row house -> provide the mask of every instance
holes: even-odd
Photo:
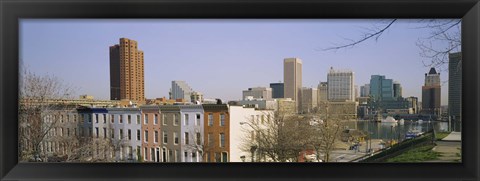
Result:
[[[204,162],[229,162],[230,160],[229,156],[230,148],[230,116],[227,104],[203,104],[204,114],[204,141],[205,139],[204,148]]]
[[[162,159],[162,153],[165,151],[162,151],[162,142],[160,141],[162,132],[160,128],[161,128],[161,123],[160,125],[161,117],[160,110],[158,105],[146,105],[140,107],[142,114],[142,122],[141,131],[143,135],[142,142],[141,141],[142,146],[142,150],[143,150],[141,154],[144,161],[151,162],[159,162],[161,161],[165,163],[166,159]]]

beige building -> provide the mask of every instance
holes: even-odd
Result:
[[[320,102],[323,102],[328,100],[328,83],[326,82],[320,82],[317,88],[318,90],[317,101],[318,99],[318,104],[320,104]]]
[[[320,115],[321,114],[325,115],[328,111],[328,116],[332,116],[338,118],[340,118],[344,120],[355,119],[357,118],[357,109],[358,103],[356,102],[344,101],[346,102],[322,102],[319,106]]]
[[[300,93],[302,86],[302,63],[301,59],[297,58],[287,58],[285,59],[284,60],[284,98],[290,98],[295,101],[297,102],[297,107],[300,107],[299,101],[300,99]]]
[[[126,38],[120,38],[120,43],[110,47],[110,88],[111,100],[117,100],[126,99],[131,100],[137,102],[145,102],[144,85],[144,54],[142,50],[138,50],[138,44],[135,40],[131,40]]]
[[[301,93],[301,101],[300,99],[301,105],[301,110],[298,112],[303,113],[311,113],[316,106],[317,108],[318,103],[318,99],[317,98],[318,94],[318,90],[315,88],[311,88],[303,87]]]
[[[288,115],[295,114],[296,112],[296,102],[294,101],[290,98],[283,98],[279,99],[276,99],[277,103],[277,110],[280,116],[281,115]]]

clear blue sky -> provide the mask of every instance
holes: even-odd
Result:
[[[322,49],[346,42],[346,38],[358,39],[368,27],[385,25],[383,20],[135,20],[20,20],[20,58],[24,65],[37,74],[52,74],[61,78],[65,82],[77,88],[76,94],[87,94],[99,99],[109,99],[109,46],[119,43],[119,38],[124,37],[138,41],[138,48],[144,51],[145,75],[145,94],[147,98],[167,97],[172,80],[184,80],[196,91],[202,92],[206,98],[220,98],[230,100],[241,99],[242,91],[250,87],[261,86],[269,87],[269,83],[283,81],[283,58],[297,57],[303,60],[303,87],[316,87],[320,81],[326,81],[327,73],[330,67],[353,70],[355,74],[355,81],[358,86],[368,83],[371,75],[377,74],[384,75],[401,83],[403,88],[403,96],[417,96],[421,100],[421,87],[424,82],[424,74],[430,69],[423,65],[419,49],[415,44],[418,38],[429,36],[430,30],[416,28],[422,25],[416,21],[403,20],[396,23],[377,41],[371,40],[357,46],[337,51],[322,51]],[[447,104],[448,84],[442,84],[442,105]],[[447,72],[441,72],[441,80],[445,82],[448,78]]]

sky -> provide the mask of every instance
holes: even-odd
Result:
[[[163,97],[167,97],[173,80],[184,80],[194,90],[203,93],[205,98],[220,98],[226,100],[238,100],[242,98],[242,91],[252,87],[268,87],[270,83],[283,82],[283,58],[297,57],[303,61],[303,87],[316,87],[319,83],[327,80],[327,73],[330,68],[352,70],[355,75],[355,84],[359,86],[369,83],[370,75],[382,75],[401,83],[404,97],[415,96],[421,100],[421,88],[424,83],[424,74],[430,70],[421,62],[429,59],[420,56],[420,50],[416,45],[417,39],[430,36],[431,30],[419,28],[423,23],[413,20],[400,20],[395,23],[377,40],[371,39],[353,47],[334,51],[322,50],[336,45],[348,43],[350,39],[359,39],[368,28],[379,26],[385,26],[388,20],[250,20],[148,19],[103,20],[55,19],[21,19],[20,24],[20,60],[22,66],[39,75],[53,75],[60,78],[65,83],[74,87],[77,95],[92,95],[97,99],[109,99],[109,46],[118,44],[121,37],[137,40],[139,50],[144,51],[145,93],[147,99]],[[442,105],[448,105],[448,81],[442,85]],[[448,72],[441,72],[441,81],[448,80]]]

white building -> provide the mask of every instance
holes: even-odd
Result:
[[[328,88],[328,100],[331,101],[355,101],[355,92],[354,83],[355,85],[354,78],[354,72],[347,70],[334,70],[332,66],[327,76]]]
[[[370,84],[366,84],[360,87],[360,97],[369,97],[370,93]]]
[[[251,146],[255,146],[255,141],[254,139],[256,134],[251,125],[252,121],[255,121],[256,125],[260,124],[273,119],[274,111],[272,110],[260,110],[253,108],[248,108],[241,106],[229,106],[230,118],[230,162],[250,162],[252,158],[252,154],[250,151]],[[257,154],[255,154],[255,158],[257,158]]]
[[[245,100],[250,96],[256,99],[272,100],[272,88],[268,87],[255,87],[253,88],[248,88],[248,90],[246,90],[242,91],[243,97],[242,95],[244,101]]]

